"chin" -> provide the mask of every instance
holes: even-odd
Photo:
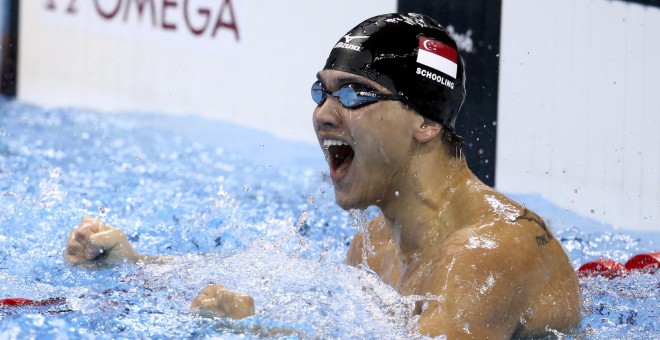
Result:
[[[346,197],[343,197],[339,196],[336,192],[335,197],[335,201],[338,206],[339,206],[344,210],[348,211],[352,209],[364,209],[368,208],[369,204],[366,204],[357,200]]]

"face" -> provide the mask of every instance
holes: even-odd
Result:
[[[314,109],[313,124],[321,147],[326,156],[330,170],[330,177],[334,187],[336,201],[343,209],[365,208],[371,205],[383,205],[396,197],[396,192],[401,189],[403,177],[413,175],[407,173],[407,166],[417,146],[414,137],[414,127],[422,124],[423,118],[412,111],[404,108],[400,101],[390,100],[377,101],[355,108],[348,108],[342,105],[337,98],[327,95],[325,101]],[[320,71],[317,77],[327,90],[334,92],[349,84],[369,86],[381,94],[391,94],[384,87],[366,78],[335,70]]]

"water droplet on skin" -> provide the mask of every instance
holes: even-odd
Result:
[[[463,329],[467,334],[471,334],[469,330],[470,326],[470,324],[466,322],[465,324],[464,322]]]

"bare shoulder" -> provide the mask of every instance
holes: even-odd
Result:
[[[574,271],[560,243],[537,214],[500,195],[485,198],[491,200],[484,209],[490,209],[478,223],[458,229],[438,247],[434,261],[438,266],[432,271],[433,290],[437,295],[453,297],[444,301],[431,303],[429,309],[422,313],[420,321],[420,330],[433,334],[432,329],[445,329],[456,335],[500,334],[509,337],[513,334],[526,336],[544,333],[547,327],[560,330],[568,330],[580,321],[580,303],[578,282]],[[467,329],[448,323],[457,312],[466,323],[479,326]]]
[[[384,282],[393,285],[398,279],[400,275],[400,271],[397,265],[397,255],[398,250],[391,234],[390,229],[382,215],[379,215],[370,222],[365,231],[360,231],[356,232],[350,245],[346,256],[345,263],[352,266],[357,266],[361,264],[365,264],[372,270],[379,275]]]
[[[365,252],[372,257],[384,247],[392,244],[392,238],[388,229],[383,215],[379,215],[369,222],[369,224],[365,230],[358,230],[355,234],[346,254],[346,263],[353,266],[357,265],[363,261],[363,255]],[[363,234],[366,232],[368,237]]]
[[[491,190],[484,192],[483,198],[481,219],[459,230],[450,236],[448,242],[461,245],[466,249],[465,256],[483,253],[493,257],[492,262],[506,259],[507,265],[515,265],[517,275],[540,274],[546,277],[548,272],[554,272],[560,267],[571,267],[569,272],[573,271],[567,256],[560,243],[555,237],[543,218],[524,206],[497,192]],[[497,263],[491,263],[497,267]]]

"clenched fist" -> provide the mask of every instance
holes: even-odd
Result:
[[[135,262],[145,257],[134,251],[124,232],[120,229],[112,227],[95,218],[88,217],[84,217],[79,226],[72,231],[69,235],[64,252],[64,260],[71,264],[85,264],[95,262],[117,263],[126,261]]]
[[[191,312],[195,314],[211,314],[223,316],[227,316],[233,319],[240,319],[251,316],[255,314],[254,300],[251,296],[231,291],[220,285],[213,284],[206,286],[203,290],[191,303]]]

